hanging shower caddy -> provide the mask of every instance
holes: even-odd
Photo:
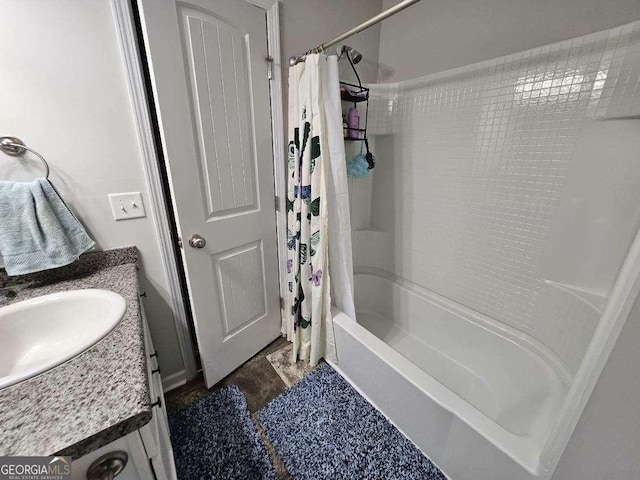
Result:
[[[354,128],[346,127],[346,129],[343,136],[345,141],[365,141],[367,138],[367,126],[369,106],[369,88],[363,87],[363,86],[341,81],[340,84],[341,101],[352,104],[354,108],[358,108],[360,105],[359,111],[363,103],[365,107],[364,112],[364,117],[360,115],[360,123],[358,128]],[[349,135],[349,131],[357,131],[357,138],[353,138]]]

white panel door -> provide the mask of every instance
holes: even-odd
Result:
[[[183,245],[182,252],[186,269],[198,342],[207,385],[212,386],[280,334],[280,322],[273,168],[267,56],[266,21],[264,11],[243,0],[192,0],[183,3],[172,0],[138,0],[149,62],[165,157],[167,161],[174,206]],[[206,242],[190,244],[197,234]]]

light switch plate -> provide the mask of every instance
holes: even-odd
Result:
[[[127,193],[114,193],[108,195],[113,215],[115,221],[146,217],[146,215],[142,198],[141,192],[131,192]]]

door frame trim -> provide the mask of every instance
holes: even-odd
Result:
[[[280,37],[279,12],[279,0],[245,0],[250,3],[264,9],[267,16],[267,35],[268,53],[272,63],[271,67],[270,90],[272,130],[273,159],[274,165],[274,193],[276,197],[276,223],[279,282],[280,299],[285,298],[287,287],[287,278],[286,265],[287,251],[286,247],[287,241],[286,233],[287,229],[286,191],[286,159],[285,155],[286,147],[286,133],[284,129],[284,103],[282,87],[282,71]],[[282,333],[287,333],[283,330],[285,313],[282,305],[284,304],[281,299],[281,317],[283,321],[281,329]]]
[[[167,206],[171,199],[165,196],[159,165],[160,160],[156,148],[140,54],[136,33],[131,0],[111,0],[119,46],[134,118],[134,123],[140,148],[146,185],[150,196],[150,216],[157,232],[163,268],[168,287],[179,346],[185,370],[176,374],[184,377],[178,383],[183,384],[197,375],[197,363],[189,326],[189,319],[185,303],[186,294],[182,288],[177,262],[182,262],[175,253]],[[283,106],[279,14],[279,2],[275,0],[245,0],[265,11],[267,28],[268,54],[271,59],[270,100],[271,105],[274,182],[275,195],[280,198],[286,196]],[[276,223],[279,259],[285,258],[286,232],[286,204],[282,200],[276,212]],[[279,284],[281,297],[286,277],[283,262],[279,261]]]
[[[134,122],[142,160],[145,182],[151,198],[150,205],[151,217],[157,233],[165,279],[168,287],[171,307],[184,368],[184,383],[197,375],[197,364],[189,327],[189,321],[177,266],[178,259],[175,252],[162,182],[150,113],[131,2],[136,0],[111,0],[116,26],[116,31],[121,52],[128,90],[134,118]]]

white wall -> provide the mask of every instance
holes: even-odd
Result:
[[[150,200],[143,174],[142,166],[111,8],[109,0],[67,0],[45,1],[3,0],[0,18],[0,135],[15,135],[45,156],[51,167],[51,179],[102,250],[135,244],[140,251],[144,270],[140,274],[141,288],[148,294],[145,303],[154,343],[159,353],[163,375],[171,374],[183,369],[173,318],[168,301],[167,285],[162,268],[158,241],[151,218],[117,222],[112,219],[107,193],[141,191],[149,213]],[[11,157],[0,153],[0,178],[4,180],[29,180],[42,173],[40,163],[30,160],[27,168]]]
[[[330,40],[381,12],[382,0],[280,0],[281,44],[283,79],[285,90],[288,77],[288,57],[300,55],[310,49]],[[363,82],[376,81],[378,66],[378,51],[380,36],[379,24],[342,42],[354,48],[363,54],[363,59],[356,67]],[[348,62],[344,61],[340,66],[340,79],[355,80]],[[332,47],[326,54],[334,54],[337,47]]]
[[[382,23],[380,53],[380,81],[400,81],[442,71],[602,30],[640,19],[640,3],[635,0],[455,0],[441,1],[422,1]],[[388,8],[400,0],[384,0],[382,8]]]

